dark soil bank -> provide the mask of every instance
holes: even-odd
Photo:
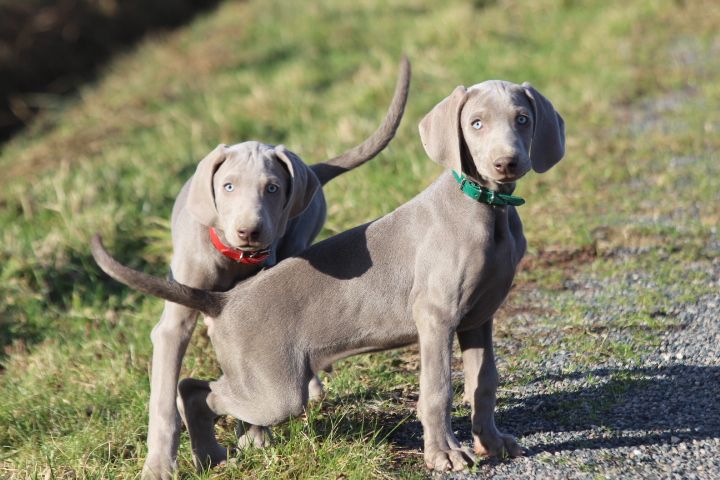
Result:
[[[73,92],[80,84],[93,76],[112,55],[134,43],[148,32],[180,26],[201,12],[213,8],[221,0],[0,0],[0,142],[4,141],[28,123],[36,113],[49,105],[56,96]]]

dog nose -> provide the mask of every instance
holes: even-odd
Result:
[[[514,156],[507,156],[498,158],[493,162],[495,170],[499,173],[504,175],[513,174],[518,166],[518,159]]]
[[[259,227],[255,227],[251,228],[241,228],[237,230],[238,237],[242,240],[246,241],[250,240],[253,241],[258,239],[260,235],[261,231]]]

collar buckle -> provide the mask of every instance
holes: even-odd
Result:
[[[248,251],[240,251],[241,258],[258,259],[263,260],[269,255],[269,249],[262,249],[264,250]]]
[[[496,201],[496,196],[494,191],[492,190],[487,190],[487,194],[488,200],[487,200],[489,204],[494,205]]]

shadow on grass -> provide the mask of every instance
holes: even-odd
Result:
[[[318,434],[325,435],[334,432],[351,437],[363,436],[375,438],[379,441],[387,441],[391,443],[396,451],[416,451],[422,448],[422,427],[415,413],[415,406],[418,397],[417,393],[405,394],[400,390],[390,391],[370,388],[361,392],[322,401],[321,408],[323,415],[322,419],[314,422],[313,427]],[[359,410],[353,409],[352,413],[344,415],[338,420],[332,412],[338,409],[345,409],[349,405],[357,405]]]
[[[13,275],[17,281],[13,290],[3,291],[6,287],[0,287],[0,294],[15,297],[13,301],[5,303],[0,311],[0,373],[3,368],[3,361],[7,356],[53,336],[77,329],[81,331],[91,323],[97,321],[90,318],[103,315],[108,309],[115,308],[122,304],[122,299],[133,291],[115,281],[101,271],[92,258],[89,247],[80,251],[69,249],[63,253],[64,257],[62,263],[52,266],[52,259],[29,259],[20,267],[13,268]],[[124,263],[142,270],[164,275],[153,268],[141,264],[136,253],[145,248],[147,239],[134,237],[117,241],[116,245],[123,245],[122,251],[117,252],[117,258]],[[98,304],[101,308],[91,309]]]

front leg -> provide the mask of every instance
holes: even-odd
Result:
[[[420,373],[420,396],[418,402],[418,415],[423,426],[424,440],[424,456],[427,467],[439,471],[462,470],[474,463],[474,457],[468,449],[462,447],[452,432],[450,415],[452,403],[451,366],[452,347],[454,328],[448,325],[441,313],[430,308],[416,308],[416,322],[418,330],[421,366]]]
[[[478,328],[457,333],[460,346],[462,352],[465,377],[465,398],[470,401],[472,408],[472,428],[475,453],[491,456],[509,456],[514,457],[522,455],[523,451],[513,436],[501,433],[495,425],[494,414],[498,381],[498,373],[495,365],[492,341],[492,318]]]
[[[196,323],[197,314],[194,310],[167,301],[160,321],[154,328],[151,335],[153,347],[151,378],[151,391],[149,409],[148,444],[148,454],[143,469],[142,476],[143,480],[171,479],[176,466],[176,460],[179,438],[180,421],[175,401],[176,391],[181,363]]]

